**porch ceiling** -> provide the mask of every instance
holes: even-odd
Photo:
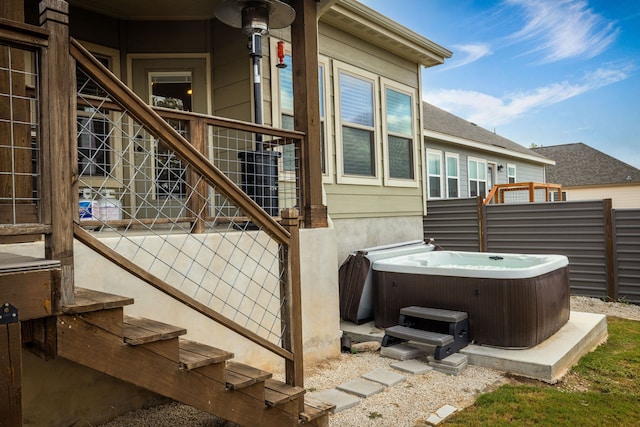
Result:
[[[171,0],[138,0],[134,1],[128,0],[67,0],[71,5],[121,19],[147,20],[184,19],[206,19],[214,17],[214,11],[216,7],[222,0],[183,0],[179,1]]]

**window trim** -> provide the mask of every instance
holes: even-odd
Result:
[[[456,187],[457,197],[454,198],[461,198],[460,187],[461,189],[460,182],[461,182],[460,175],[460,157],[458,153],[450,152],[445,152],[444,160],[445,170],[445,194],[447,199],[450,199],[449,194],[449,178],[455,178],[457,185]],[[448,161],[449,157],[455,159],[457,166],[457,175],[450,175],[449,172]]]
[[[338,184],[351,184],[377,186],[382,186],[381,160],[382,152],[380,145],[380,131],[379,127],[380,119],[379,80],[378,75],[341,62],[333,60],[333,67],[334,91],[334,108],[336,148],[336,179]],[[373,86],[373,124],[372,128],[373,134],[373,150],[374,160],[373,164],[374,176],[369,177],[365,176],[349,175],[344,173],[343,157],[342,128],[340,97],[341,96],[340,77],[342,73],[346,74],[358,79],[370,82]]]
[[[473,160],[473,162],[480,163],[484,165],[484,171],[485,177],[483,180],[479,179],[475,180],[479,182],[484,182],[485,186],[485,193],[482,197],[486,197],[489,191],[487,187],[488,161],[485,159],[473,157],[467,157],[467,179],[468,191],[469,197],[476,197],[482,195],[480,194],[475,196],[471,196],[471,187],[470,164]]]
[[[517,183],[517,169],[515,164],[507,163],[506,167],[507,173],[507,183],[510,183],[510,178],[513,177],[514,181],[514,183]],[[510,168],[513,168],[514,174],[512,175],[511,176],[509,172]]]
[[[426,194],[427,200],[439,200],[444,199],[445,191],[443,179],[443,152],[440,150],[431,149],[427,148],[425,154],[425,182]],[[438,175],[434,174],[430,174],[429,167],[429,155],[437,155],[439,159],[440,168],[440,172]],[[440,186],[440,197],[431,197],[431,188],[430,177],[432,176],[436,176],[439,178]]]
[[[417,127],[416,122],[417,118],[416,97],[416,89],[380,76],[381,98],[381,105],[380,103],[384,157],[384,182],[386,186],[393,187],[404,187],[419,188],[418,157],[418,142],[420,138],[416,131]],[[388,132],[387,113],[387,89],[410,96],[411,108],[411,135],[405,135]],[[390,176],[390,156],[388,139],[390,135],[410,139],[412,146],[412,160],[413,178],[408,179],[398,178],[394,178]]]

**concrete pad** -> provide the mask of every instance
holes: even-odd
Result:
[[[402,360],[413,359],[422,356],[423,352],[419,349],[414,348],[407,345],[403,343],[391,346],[385,347],[381,347],[380,352],[381,356],[390,358],[398,360]]]
[[[578,362],[580,358],[606,340],[608,335],[607,328],[606,316],[601,314],[585,313],[572,311],[568,322],[557,333],[538,345],[529,349],[513,350],[474,345],[470,345],[464,348],[459,352],[467,355],[471,364],[490,368],[551,383],[555,383],[560,379]]]
[[[403,381],[407,378],[406,377],[397,373],[388,370],[384,368],[378,368],[362,375],[362,378],[371,381],[379,383],[387,387],[390,387]]]
[[[439,364],[431,364],[431,365],[435,371],[448,375],[452,375],[455,376],[459,375],[468,365],[468,363],[466,362],[458,366],[453,367],[451,366]]]
[[[341,320],[340,327],[343,335],[351,338],[352,342],[360,342],[373,341],[382,342],[384,335],[384,329],[378,328],[375,325],[373,321],[358,325],[352,322]]]
[[[345,383],[344,383],[336,387],[339,390],[348,393],[353,394],[360,397],[366,398],[373,395],[378,393],[385,389],[382,384],[362,379],[356,379]]]
[[[389,365],[392,367],[401,371],[409,373],[413,375],[418,375],[423,374],[434,369],[427,364],[414,359],[407,360],[398,362]]]
[[[360,403],[360,399],[354,396],[335,389],[328,389],[309,393],[309,396],[324,402],[335,405],[333,413],[337,413],[355,406]]]

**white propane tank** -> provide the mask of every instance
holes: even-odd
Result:
[[[90,220],[94,219],[96,214],[95,209],[97,205],[96,201],[92,200],[91,195],[91,188],[83,188],[80,194],[79,203],[79,216],[80,220]]]
[[[97,203],[97,207],[96,208],[97,212],[95,215],[98,220],[106,222],[107,221],[118,220],[122,219],[121,204],[114,196],[113,190],[105,190],[105,193],[102,197]]]

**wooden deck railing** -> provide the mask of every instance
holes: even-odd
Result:
[[[555,192],[558,196],[557,200],[562,200],[562,186],[558,184],[529,182],[519,183],[500,184],[494,185],[484,201],[485,206],[492,203],[501,204],[508,202],[505,195],[509,193],[514,195],[518,194],[517,202],[521,202],[528,201],[532,203],[537,201],[552,202],[551,194]],[[544,194],[544,199],[537,200],[536,195],[538,191]]]

